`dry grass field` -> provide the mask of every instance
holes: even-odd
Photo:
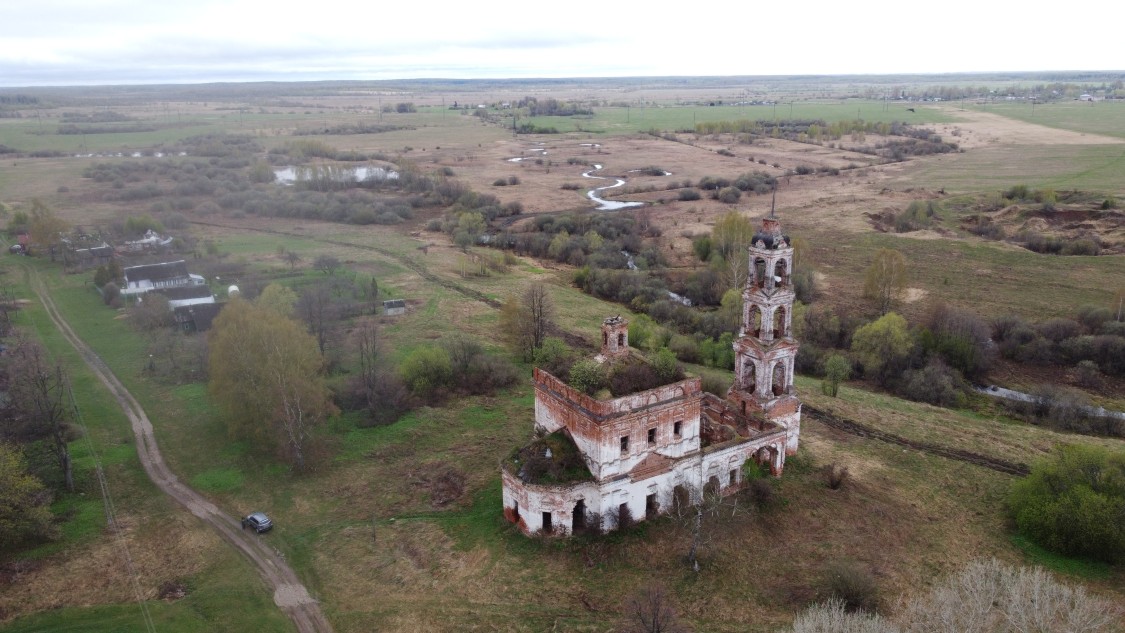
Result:
[[[143,345],[79,278],[42,266],[67,317],[145,405],[172,470],[232,514],[267,507],[278,527],[266,538],[292,561],[338,631],[621,631],[622,601],[653,582],[666,587],[683,621],[697,631],[778,631],[809,603],[824,597],[824,571],[835,562],[851,562],[873,575],[883,611],[973,558],[993,556],[1016,564],[1042,564],[1112,600],[1125,601],[1125,569],[1057,559],[1013,537],[1002,506],[1013,476],[837,431],[810,419],[803,424],[802,448],[777,484],[778,502],[711,520],[699,575],[683,564],[688,538],[671,520],[657,521],[624,535],[562,542],[527,539],[506,525],[500,513],[498,462],[531,434],[533,410],[528,379],[494,396],[459,398],[417,409],[393,425],[361,429],[346,415],[327,425],[330,458],[313,474],[298,478],[252,447],[230,441],[202,383],[165,385],[145,375]],[[734,209],[756,218],[769,212],[771,197],[749,194],[732,206],[715,200],[679,201],[675,183],[760,170],[781,178],[776,207],[788,233],[808,241],[824,303],[863,314],[862,273],[878,248],[899,248],[911,263],[910,293],[902,311],[916,319],[938,300],[970,308],[987,317],[1016,313],[1033,320],[1071,315],[1080,304],[1106,305],[1125,282],[1123,255],[1055,257],[973,236],[948,217],[934,230],[900,234],[876,231],[868,214],[902,210],[912,201],[996,193],[1018,184],[1125,198],[1125,141],[1091,126],[1073,130],[946,104],[925,115],[932,129],[964,150],[882,165],[845,138],[835,147],[770,138],[745,145],[732,135],[569,132],[555,135],[525,135],[440,106],[520,98],[521,94],[448,90],[440,94],[358,94],[293,97],[287,104],[190,100],[158,105],[115,105],[122,113],[158,123],[156,132],[71,138],[35,134],[35,119],[0,119],[0,143],[23,148],[128,152],[215,130],[250,134],[266,148],[285,146],[293,129],[359,121],[402,125],[402,129],[375,134],[310,136],[338,148],[384,154],[427,171],[445,167],[474,190],[524,205],[513,231],[537,215],[591,210],[585,189],[608,183],[582,177],[596,163],[598,176],[628,180],[613,198],[649,202],[643,211],[661,231],[655,241],[675,270],[695,270],[690,238],[709,232],[719,217]],[[506,273],[472,277],[472,255],[425,225],[442,212],[431,208],[396,226],[358,226],[289,218],[190,216],[192,235],[215,244],[223,260],[258,275],[286,271],[281,248],[301,254],[303,270],[319,254],[334,254],[357,278],[377,277],[383,297],[408,300],[404,318],[377,318],[393,358],[459,332],[498,352],[497,311],[473,293],[501,301],[533,280],[548,283],[563,331],[592,341],[600,317],[629,311],[571,288],[572,268],[523,258]],[[121,463],[124,486],[142,502],[125,507],[142,594],[151,599],[166,580],[184,581],[187,597],[152,602],[172,630],[201,630],[242,609],[242,618],[267,617],[269,631],[285,628],[249,568],[190,517],[156,497],[131,455]],[[109,534],[97,526],[71,547],[43,553],[18,577],[0,574],[0,621],[7,630],[141,631]],[[1062,434],[996,414],[940,409],[845,385],[836,400],[820,394],[817,380],[800,378],[798,392],[811,405],[907,438],[1028,463],[1065,441],[1122,448],[1121,441]],[[37,196],[73,223],[89,225],[148,212],[153,202],[108,200],[109,185],[81,178],[84,167],[106,158],[4,158],[0,172],[0,202],[17,210]],[[647,102],[715,98],[705,91],[632,88],[598,98]],[[832,463],[847,466],[852,477],[840,491],[825,486],[819,468]],[[451,500],[435,498],[438,478],[451,472],[463,478],[463,490]],[[108,431],[94,435],[101,451],[129,436],[107,416]],[[1109,405],[1125,403],[1120,382],[1110,382],[1097,396]],[[417,102],[418,114],[378,113],[382,103]],[[20,268],[6,255],[0,266],[21,293]],[[1016,387],[1033,378],[1003,365],[998,371]],[[551,95],[571,99],[603,88],[566,87]],[[21,315],[45,337],[52,336],[35,309]],[[172,517],[168,533],[145,528],[162,513]],[[787,176],[800,165],[842,171]],[[639,175],[648,166],[671,172],[666,176]],[[0,556],[0,569],[9,569],[19,556]],[[514,175],[519,184],[493,186]]]

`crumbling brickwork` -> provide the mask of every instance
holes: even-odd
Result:
[[[561,433],[572,442],[588,468],[588,477],[575,481],[549,482],[537,480],[537,470],[552,458],[549,447],[542,455],[524,456],[524,464],[515,458],[504,461],[502,469],[504,515],[525,533],[569,534],[586,529],[613,530],[626,520],[641,520],[660,514],[678,496],[696,501],[706,487],[728,495],[742,487],[742,467],[750,460],[767,467],[774,476],[782,475],[785,457],[797,451],[801,406],[793,386],[793,370],[798,344],[792,337],[791,323],[794,294],[789,281],[794,252],[775,217],[765,217],[749,251],[750,275],[743,293],[743,323],[734,348],[736,356],[735,381],[724,399],[702,392],[700,378],[690,378],[617,398],[597,399],[579,391],[544,370],[535,369],[535,430],[542,435]],[[626,362],[633,353],[628,346],[628,322],[618,315],[603,321],[598,363]]]

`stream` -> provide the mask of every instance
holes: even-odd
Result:
[[[985,386],[978,386],[974,385],[973,389],[979,393],[1002,399],[1025,402],[1035,402],[1036,398],[1034,395],[993,385]],[[1088,415],[1094,417],[1107,417],[1121,420],[1125,420],[1125,412],[1108,410],[1103,407],[1088,407],[1082,407],[1083,412]]]
[[[615,178],[615,184],[595,188],[587,192],[587,197],[598,204],[595,210],[604,211],[614,211],[629,208],[644,206],[644,202],[632,201],[634,202],[606,200],[597,195],[602,191],[623,186],[627,180],[620,178]],[[599,164],[595,164],[592,169],[582,173],[583,177],[587,178],[605,180],[610,180],[610,178],[591,175],[596,171],[600,170],[603,166]]]

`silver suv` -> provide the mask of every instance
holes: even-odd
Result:
[[[250,528],[259,534],[270,530],[273,526],[271,519],[265,514],[261,512],[254,512],[240,520],[243,529]]]

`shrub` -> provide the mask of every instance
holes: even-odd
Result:
[[[1098,389],[1103,385],[1102,375],[1096,363],[1089,360],[1083,360],[1076,365],[1075,372],[1075,381],[1081,386],[1088,389]]]
[[[720,201],[727,204],[734,204],[738,202],[741,197],[741,191],[735,187],[725,187],[718,192],[717,199]]]
[[[558,377],[566,376],[569,372],[571,366],[574,362],[574,353],[563,340],[555,337],[549,337],[544,340],[542,345],[533,351],[532,358],[534,366],[547,371]]]
[[[1092,334],[1097,334],[1105,323],[1113,320],[1114,316],[1113,312],[1109,309],[1104,307],[1091,305],[1082,305],[1078,311],[1078,321]]]
[[[681,201],[696,201],[701,199],[701,194],[698,190],[689,188],[690,189],[681,189],[678,193],[678,199]]]
[[[448,386],[453,376],[451,359],[449,354],[445,349],[431,346],[417,348],[404,359],[399,368],[399,373],[403,381],[416,396],[427,396],[444,387]]]
[[[568,385],[587,394],[592,395],[604,387],[606,380],[601,364],[591,359],[583,359],[576,362],[570,367]]]
[[[746,495],[754,506],[761,510],[768,508],[777,502],[777,494],[775,489],[769,478],[768,479],[765,475],[748,480]]]
[[[646,363],[627,363],[616,367],[612,372],[609,378],[609,388],[614,397],[618,397],[654,388],[666,383],[660,377],[652,366]]]
[[[853,561],[836,561],[827,567],[823,580],[823,588],[830,598],[841,602],[847,611],[874,611],[877,606],[877,588],[873,575],[865,568]]]
[[[651,359],[652,366],[660,380],[663,382],[668,383],[683,377],[683,369],[677,362],[676,356],[668,347],[663,347],[654,354]]]
[[[1075,256],[1095,256],[1100,254],[1100,246],[1096,241],[1089,239],[1080,239],[1072,241],[1066,242],[1060,251],[1062,255]]]
[[[822,392],[832,397],[836,397],[838,393],[838,386],[840,382],[850,378],[852,371],[852,364],[846,357],[840,354],[834,354],[825,361],[825,377],[822,383]]]
[[[956,370],[952,369],[937,359],[931,359],[924,368],[917,370],[909,370],[905,372],[897,390],[898,394],[909,399],[939,406],[948,407],[956,406],[962,403],[964,399],[962,381]]]
[[[1051,384],[1037,386],[1032,391],[1032,413],[1041,422],[1061,430],[1084,432],[1089,431],[1089,422],[1086,410],[1091,404],[1081,393]]]
[[[107,305],[113,306],[117,301],[118,303],[121,294],[120,290],[116,283],[111,281],[105,284],[102,288],[102,292],[103,302]]]
[[[798,615],[793,624],[792,633],[917,633],[929,632],[988,633],[1014,633],[1028,631],[1081,631],[1085,633],[1109,633],[1117,630],[1122,611],[1120,607],[1091,596],[1081,587],[1071,587],[1057,581],[1040,568],[1012,568],[993,559],[972,561],[963,569],[907,602],[893,621],[865,613],[849,613],[841,600],[833,600],[812,606]]]
[[[822,473],[825,483],[830,489],[835,490],[842,488],[849,478],[849,471],[847,467],[833,463],[823,466]]]
[[[1043,547],[1070,556],[1080,556],[1113,563],[1125,560],[1125,474],[1125,453],[1111,451],[1101,447],[1078,445],[1065,445],[1057,448],[1051,456],[1034,465],[1029,476],[1013,483],[1009,497],[1009,510],[1020,532]]]
[[[1056,343],[1061,342],[1062,340],[1078,336],[1082,333],[1081,326],[1076,322],[1070,319],[1062,318],[1053,318],[1039,324],[1037,328],[1042,335],[1048,339]]]

